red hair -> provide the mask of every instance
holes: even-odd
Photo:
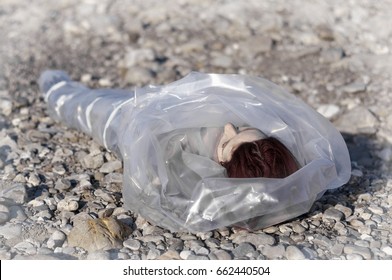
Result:
[[[235,150],[230,161],[221,163],[222,166],[226,168],[228,177],[233,178],[248,178],[257,177],[280,178],[286,177],[298,170],[298,166],[294,157],[291,153],[281,142],[274,138],[268,138],[242,144]]]

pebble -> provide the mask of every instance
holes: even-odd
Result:
[[[146,258],[148,260],[154,260],[156,259],[161,255],[159,250],[155,249],[152,249],[148,251]]]
[[[264,232],[268,234],[272,234],[278,231],[279,229],[279,228],[275,226],[273,226],[263,229],[263,233]]]
[[[221,54],[215,54],[210,62],[212,66],[218,67],[225,68],[229,67],[232,63],[232,58],[229,56]]]
[[[31,174],[28,179],[27,182],[31,184],[33,186],[37,186],[39,185],[41,181],[37,175],[35,174]]]
[[[123,242],[123,244],[124,246],[132,250],[136,251],[140,249],[141,245],[141,243],[137,240],[132,239],[128,239]]]
[[[57,205],[57,210],[62,211],[67,211],[71,212],[75,211],[79,208],[79,204],[78,201],[67,199],[62,199],[64,200],[60,200]]]
[[[218,251],[214,251],[213,253],[216,257],[217,260],[232,260],[232,257],[227,251],[223,250],[216,250]]]
[[[279,244],[275,246],[267,245],[262,248],[262,254],[268,258],[266,259],[276,259],[283,258],[283,257],[285,254],[285,248],[283,245]]]
[[[7,223],[1,226],[0,227],[0,235],[7,239],[11,239],[14,238],[18,239],[21,236],[22,232],[22,225],[20,224]]]
[[[181,259],[180,256],[179,252],[173,250],[169,250],[167,251],[158,257],[159,260],[179,260]]]
[[[312,259],[310,260],[317,259],[319,258],[318,253],[314,250],[310,248],[306,247],[305,247],[301,249],[303,250],[302,251],[306,257],[306,259]]]
[[[110,253],[107,251],[96,251],[89,253],[87,256],[87,260],[110,260]]]
[[[330,249],[332,246],[332,242],[328,237],[318,234],[317,233],[314,237],[313,243],[319,246],[326,247],[324,248]]]
[[[0,98],[0,110],[1,114],[6,115],[4,116],[9,116],[11,114],[13,106],[12,105],[12,101],[4,98]]]
[[[347,254],[346,258],[348,259],[346,260],[363,260],[363,257],[359,254]]]
[[[115,200],[113,196],[107,192],[105,192],[105,191],[101,189],[96,189],[98,190],[94,191],[94,195],[103,199],[104,201],[109,202],[115,202]]]
[[[354,134],[359,133],[367,133],[371,134],[376,133],[378,124],[379,122],[375,116],[366,108],[362,106],[358,106],[344,114],[340,116],[336,123],[337,128],[341,131]]]
[[[204,255],[189,255],[187,259],[188,260],[209,260],[209,257]]]
[[[352,254],[356,254],[362,256],[363,258],[368,260],[371,259],[371,255],[372,256],[370,251],[369,248],[363,247],[356,245],[350,245],[350,244],[344,246],[344,253],[349,255]]]
[[[122,183],[123,181],[123,175],[120,173],[111,173],[107,174],[104,178],[104,180],[105,182],[110,184],[111,183]]]
[[[74,226],[68,236],[68,244],[75,247],[80,247],[85,249],[90,252],[105,250],[122,247],[124,239],[128,237],[131,231],[128,227],[112,217],[93,219],[90,217],[84,215],[79,218],[73,220]]]
[[[349,208],[340,204],[336,204],[338,205],[335,205],[335,209],[336,209],[344,214],[345,219],[346,219],[351,216],[353,212],[352,209]]]
[[[304,226],[297,222],[295,222],[294,224],[293,222],[292,228],[294,232],[300,234],[306,231],[306,228]],[[271,243],[270,245],[272,245]]]
[[[344,52],[342,48],[329,48],[322,51],[320,55],[320,62],[325,63],[333,63],[338,61],[343,58]]]
[[[295,9],[301,4],[299,0],[262,4],[266,14],[261,18],[253,10],[260,8],[256,2],[226,1],[211,4],[211,9],[189,5],[158,7],[136,0],[130,9],[124,9],[121,1],[111,1],[110,9],[98,1],[90,0],[79,7],[68,5],[66,11],[60,8],[70,0],[60,0],[38,7],[35,1],[5,1],[0,20],[7,38],[4,48],[11,51],[0,54],[4,65],[0,85],[9,85],[9,90],[0,91],[0,259],[215,259],[392,259],[391,215],[392,197],[392,183],[390,179],[392,126],[389,73],[392,73],[392,56],[388,47],[389,37],[384,18],[388,18],[388,9],[384,9],[386,1],[352,3],[348,1],[338,6],[317,3],[303,9]],[[65,65],[72,76],[93,87],[111,87],[133,88],[150,84],[159,85],[170,83],[195,69],[205,72],[246,73],[264,76],[294,91],[296,95],[332,122],[343,135],[350,151],[352,171],[350,181],[336,191],[328,190],[310,211],[292,220],[252,232],[228,226],[224,228],[195,234],[172,232],[149,223],[136,213],[116,209],[126,207],[120,194],[123,180],[122,162],[112,153],[106,150],[88,136],[57,123],[49,116],[35,85],[40,67],[47,65]],[[123,236],[122,226],[98,224],[97,219],[114,218],[135,229],[131,235]],[[77,221],[83,216],[92,218],[100,238],[89,235]],[[66,57],[56,52],[58,43],[49,34],[56,34],[63,39],[60,44],[67,49],[77,41],[78,52],[71,51]],[[56,15],[51,25],[44,24],[45,17],[28,17],[29,10],[44,15],[49,10]],[[43,40],[31,40],[37,36],[46,39],[46,55],[41,55]],[[25,17],[30,19],[26,24],[14,19]],[[73,243],[77,229],[80,243]],[[15,66],[30,65],[21,72]],[[282,4],[291,13],[281,13]],[[195,19],[191,25],[183,23],[190,18]],[[370,10],[378,15],[372,22]],[[72,18],[65,19],[67,12],[72,13]],[[55,61],[48,62],[48,57],[54,57]],[[14,56],[21,60],[14,64]],[[81,247],[92,242],[87,249]]]
[[[336,243],[338,244],[334,244],[331,248],[331,253],[335,255],[340,256],[342,254],[344,247],[344,245],[342,244]]]
[[[331,104],[323,104],[325,105],[320,105],[317,110],[317,112],[318,112],[326,118],[329,119],[331,119],[338,115],[339,111],[340,113],[340,109],[337,105]]]
[[[205,243],[207,247],[212,248],[216,248],[220,246],[220,241],[218,239],[214,238],[209,238],[205,240]]]
[[[233,239],[233,243],[239,244],[244,242],[249,243],[256,247],[257,248],[264,245],[272,245],[275,243],[275,239],[271,236],[267,234],[263,233],[253,234],[249,233],[246,233],[239,235]]]
[[[122,168],[122,162],[118,160],[114,160],[116,161],[112,161],[104,163],[99,170],[100,172],[105,173],[111,173],[118,170]]]
[[[54,249],[53,248],[62,246],[65,240],[66,240],[66,235],[61,231],[57,230],[53,232],[53,233],[48,240],[47,243],[48,248]]]
[[[249,253],[254,251],[255,250],[253,246],[251,244],[247,243],[241,243],[235,248],[234,249],[232,252],[235,257],[238,258],[245,256]]]
[[[184,260],[186,260],[192,255],[194,255],[194,252],[190,250],[184,250],[180,252],[180,258]]]
[[[381,215],[385,213],[384,212],[383,208],[380,207],[372,204],[368,207],[369,210],[375,214]]]
[[[139,237],[138,238],[139,240],[143,242],[150,242],[157,243],[162,242],[164,241],[164,237],[160,235],[147,235]]]
[[[13,248],[20,252],[25,253],[23,254],[31,255],[36,254],[37,250],[37,247],[33,244],[30,242],[26,241],[22,241],[22,242],[16,244]]]
[[[306,259],[305,255],[302,252],[298,247],[294,246],[288,246],[286,249],[286,255],[285,255],[288,260],[302,260]]]
[[[5,223],[6,222],[10,219],[10,212],[8,207],[2,204],[0,204],[0,225]]]
[[[390,256],[392,256],[392,247],[390,246],[386,246],[381,249],[385,254],[386,254]]]
[[[208,255],[210,253],[209,249],[208,249],[204,247],[200,247],[194,250],[194,252],[198,255]]]
[[[348,93],[356,93],[361,92],[366,90],[366,84],[362,82],[354,82],[344,86],[342,89],[343,92]]]
[[[70,189],[72,185],[70,181],[71,180],[64,179],[60,179],[56,181],[55,188],[56,189],[60,191],[66,191]]]
[[[27,196],[25,185],[20,183],[17,183],[11,186],[11,187],[4,190],[0,191],[0,197],[6,198],[9,199],[18,204],[22,204],[26,202]]]
[[[336,221],[340,221],[344,218],[344,214],[340,211],[334,208],[330,208],[326,210],[323,215],[323,219],[331,219]]]
[[[89,154],[83,158],[82,163],[85,168],[93,169],[97,169],[101,167],[103,165],[104,161],[103,155],[102,154],[98,154],[94,155]]]

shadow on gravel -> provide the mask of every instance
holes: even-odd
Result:
[[[350,155],[353,173],[348,183],[343,186],[336,189],[327,191],[319,200],[315,202],[308,214],[305,216],[312,216],[318,213],[323,212],[330,207],[339,204],[354,209],[354,204],[358,204],[358,199],[361,194],[367,193],[371,194],[385,187],[385,180],[383,180],[381,175],[387,166],[386,164],[378,155],[379,151],[386,145],[379,142],[374,135],[368,134],[355,134],[341,133],[346,142]]]

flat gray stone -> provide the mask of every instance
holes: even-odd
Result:
[[[371,134],[376,132],[379,122],[375,116],[365,107],[361,106],[357,106],[346,113],[341,115],[335,123],[337,127],[340,131],[353,134],[360,133],[367,133]]]
[[[284,257],[285,255],[285,247],[281,244],[279,244],[275,246],[266,245],[262,250],[262,254],[268,258],[266,259],[280,259]]]
[[[114,160],[116,161],[112,161],[104,163],[99,170],[100,172],[105,173],[111,173],[118,170],[122,168],[122,162],[118,160]]]
[[[372,255],[370,249],[362,246],[348,244],[344,246],[344,253],[348,255],[353,254],[361,255],[363,258],[368,260],[371,259]]]
[[[64,200],[60,200],[57,205],[57,210],[60,211],[67,211],[71,212],[75,211],[79,208],[79,204],[78,201],[73,200],[69,199],[62,199]]]
[[[123,242],[124,247],[126,247],[132,250],[136,251],[140,249],[141,245],[141,243],[137,240],[132,239],[128,239]]]
[[[316,234],[314,237],[313,243],[319,246],[324,247],[328,249],[330,249],[332,246],[333,245],[331,240],[327,237],[319,234]]]
[[[223,250],[216,250],[218,251],[214,251],[213,253],[216,257],[217,260],[230,260],[234,259],[232,257],[227,251]]]
[[[246,256],[247,254],[255,251],[255,249],[251,244],[247,243],[242,243],[238,245],[232,252],[235,257],[238,258]]]
[[[344,206],[340,204],[336,204],[335,206],[335,210],[336,209],[344,214],[345,218],[346,219],[351,216],[353,212],[351,208]]]
[[[366,90],[366,84],[362,82],[357,81],[344,86],[342,89],[343,92],[348,93],[355,93],[362,92]]]
[[[0,225],[5,223],[6,222],[10,219],[10,211],[8,207],[6,205],[0,204]]]
[[[48,240],[47,243],[48,248],[52,248],[51,249],[62,246],[67,237],[62,231],[58,230],[57,230],[55,231],[54,231]]]
[[[100,153],[96,155],[92,155],[90,154],[86,156],[85,156],[81,162],[84,167],[86,168],[93,169],[97,169],[101,167],[103,165],[104,161],[103,155],[104,154]]]
[[[331,119],[338,115],[339,111],[340,113],[340,109],[337,105],[331,104],[323,104],[325,105],[321,105],[317,108],[317,112],[318,112],[326,118],[329,119]]]
[[[286,258],[289,260],[302,260],[306,259],[305,255],[303,253],[298,247],[294,246],[291,245],[286,248]]]
[[[96,252],[92,252],[87,255],[87,260],[110,260],[110,253],[106,251],[94,251]]]
[[[375,214],[381,215],[385,213],[384,212],[383,208],[373,204],[371,204],[368,208],[369,210]]]
[[[0,193],[0,197],[6,198],[11,200],[18,204],[22,204],[26,202],[27,196],[25,185],[21,183],[15,183],[17,184],[13,184],[10,188],[7,188],[1,191]]]
[[[323,219],[331,219],[336,221],[340,221],[344,218],[344,214],[340,211],[334,208],[328,208],[323,214]]]
[[[335,255],[340,256],[342,254],[344,247],[344,245],[339,243],[336,244],[331,247],[331,253]]]
[[[70,189],[72,185],[71,184],[70,180],[64,179],[62,179],[64,178],[57,180],[55,185],[55,189],[56,189],[60,191],[65,191]]]
[[[260,246],[267,245],[271,245],[275,244],[275,238],[265,233],[260,233],[254,234],[250,233],[246,233],[246,234],[239,235],[233,239],[233,243],[239,244],[244,242],[249,243],[253,245],[257,248]]]

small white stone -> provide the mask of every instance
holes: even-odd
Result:
[[[98,82],[101,87],[109,87],[113,84],[112,83],[109,79],[105,78],[100,78]]]
[[[71,211],[69,212],[76,211],[79,207],[79,205],[77,201],[64,199],[62,200],[60,200],[57,205],[57,209],[60,211]]]
[[[91,81],[92,77],[92,75],[90,74],[84,74],[80,77],[82,78],[80,79],[82,83],[87,83]]]
[[[89,253],[87,257],[87,260],[110,260],[110,253],[106,251],[94,251],[96,252]]]
[[[111,173],[122,168],[122,164],[121,161],[117,160],[113,161],[112,161],[104,163],[101,167],[100,170],[101,173]]]
[[[289,260],[301,260],[306,259],[305,255],[303,253],[298,247],[294,246],[288,246],[286,249],[286,258]]]
[[[38,186],[40,184],[40,180],[38,176],[34,174],[31,174],[27,181],[29,183],[33,186]]]
[[[195,251],[196,254],[201,255],[208,255],[210,252],[207,248],[203,247],[201,247],[196,250]]]
[[[1,98],[0,101],[0,111],[3,115],[8,116],[11,114],[12,110],[12,104],[11,100]]]
[[[357,254],[349,254],[346,256],[347,260],[363,260],[363,257],[361,255]]]
[[[357,169],[353,169],[351,173],[351,175],[357,177],[361,177],[363,176],[363,172],[361,170]]]
[[[384,213],[383,207],[382,209],[381,207],[374,205],[370,205],[368,208],[369,210],[375,214],[376,214],[380,215]]]
[[[123,246],[135,251],[139,250],[141,246],[140,242],[138,240],[128,239],[123,242]]]
[[[61,247],[64,242],[66,238],[66,236],[62,231],[56,230],[50,237],[47,242],[47,246],[50,248]]]
[[[382,251],[388,255],[392,256],[392,247],[388,246],[385,247],[384,248],[383,246]]]
[[[325,104],[318,107],[317,112],[324,116],[324,117],[328,119],[332,119],[334,117],[340,112],[340,108],[336,105],[332,104]]]
[[[189,256],[194,254],[192,251],[188,250],[183,250],[185,251],[181,251],[180,254],[180,258],[184,260],[187,260]]]

